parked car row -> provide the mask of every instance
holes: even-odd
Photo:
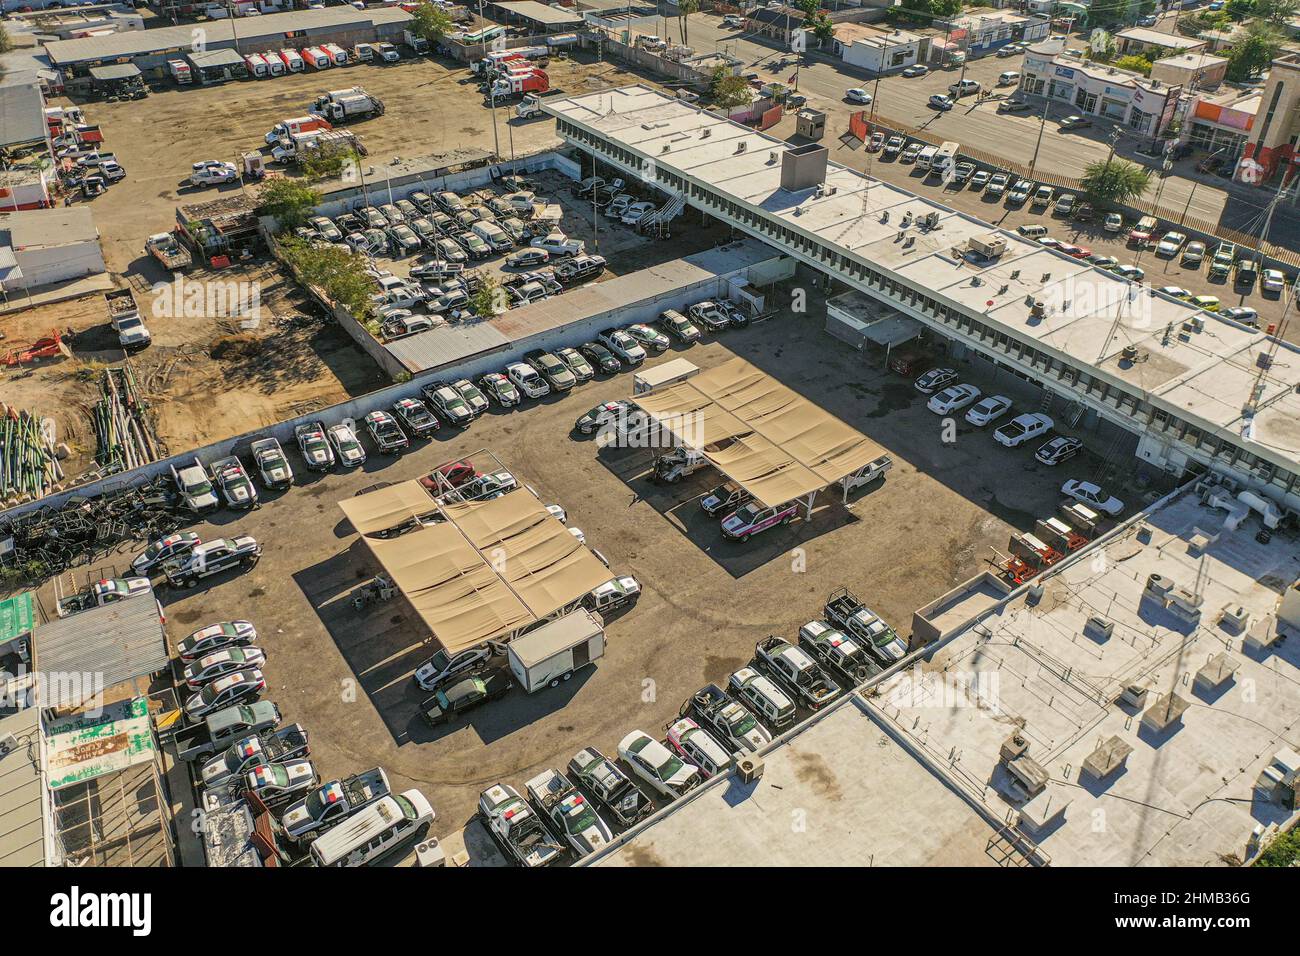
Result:
[[[964,421],[980,429],[1012,414],[1012,400],[1003,395],[983,396],[979,388],[972,384],[958,382],[957,370],[947,367],[936,367],[923,372],[913,383],[917,391],[928,396],[927,408],[936,415],[949,416],[966,409]],[[1042,412],[1028,412],[1017,415],[994,430],[993,437],[1002,446],[1013,448],[1047,435],[1054,428],[1054,421]],[[1123,503],[1094,484],[1071,479],[1062,486],[1062,494],[1083,502],[1112,516],[1118,515],[1124,508]],[[1055,435],[1039,446],[1034,454],[1035,460],[1044,465],[1055,466],[1075,456],[1083,447],[1082,441],[1072,436]]]

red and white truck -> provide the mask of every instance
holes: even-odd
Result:
[[[249,74],[252,78],[266,78],[270,76],[269,65],[261,54],[255,53],[251,53],[244,56],[244,61]]]
[[[295,50],[291,48],[284,48],[279,51],[279,56],[286,69],[290,73],[304,72],[305,67],[305,63],[301,55]]]
[[[322,70],[327,69],[333,65],[333,60],[328,53],[318,47],[307,47],[300,50],[303,61],[310,67],[315,70]]]
[[[348,64],[349,60],[349,56],[346,50],[342,47],[333,43],[326,43],[321,46],[322,50],[329,55],[336,66],[344,66]]]
[[[280,54],[274,51],[267,51],[261,55],[266,62],[270,73],[272,77],[284,75],[286,71],[286,65],[281,58]]]
[[[532,93],[537,94],[543,93],[549,90],[549,78],[546,72],[540,69],[533,69],[522,73],[511,73],[498,77],[494,82],[491,89],[491,95],[495,98],[522,96]]]
[[[191,68],[189,64],[183,60],[169,60],[167,63],[168,72],[172,80],[179,85],[189,85],[193,83],[193,77]]]
[[[264,137],[267,144],[274,145],[282,138],[295,134],[323,130],[333,129],[331,122],[319,115],[307,115],[286,120],[276,124]]]

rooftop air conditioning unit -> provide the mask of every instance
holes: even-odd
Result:
[[[736,147],[735,154],[739,155],[746,152],[747,146],[747,142],[741,140]]]
[[[1098,615],[1093,615],[1088,618],[1085,624],[1084,631],[1085,636],[1091,634],[1099,639],[1104,640],[1109,639],[1113,633],[1114,623]]]
[[[750,755],[741,758],[737,763],[737,771],[742,783],[754,783],[763,776],[765,765],[761,757],[754,755]]]
[[[1165,597],[1172,591],[1175,586],[1174,581],[1166,576],[1158,573],[1153,573],[1148,576],[1146,584],[1146,589],[1154,594]]]
[[[772,165],[778,162],[778,152],[774,150],[769,152],[769,157],[767,163],[768,165]]]

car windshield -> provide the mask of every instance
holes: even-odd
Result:
[[[684,765],[682,760],[670,753],[672,752],[665,751],[667,759],[653,768],[659,779],[666,782],[680,772]]]
[[[731,733],[736,736],[743,736],[754,730],[757,725],[756,718],[747,711],[737,707],[728,723]]]
[[[581,796],[576,798],[563,804],[564,822],[567,831],[572,834],[578,834],[594,826],[596,822],[596,814]]]

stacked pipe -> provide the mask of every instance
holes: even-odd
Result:
[[[140,400],[134,373],[129,365],[104,370],[100,385],[101,398],[91,410],[91,417],[96,437],[96,462],[105,473],[130,470],[160,458],[158,444],[150,429],[146,419],[144,403]]]
[[[50,419],[41,419],[27,411],[0,405],[4,420],[0,425],[0,498],[10,502],[22,501],[40,497],[54,489],[64,476],[55,439],[54,424]]]

